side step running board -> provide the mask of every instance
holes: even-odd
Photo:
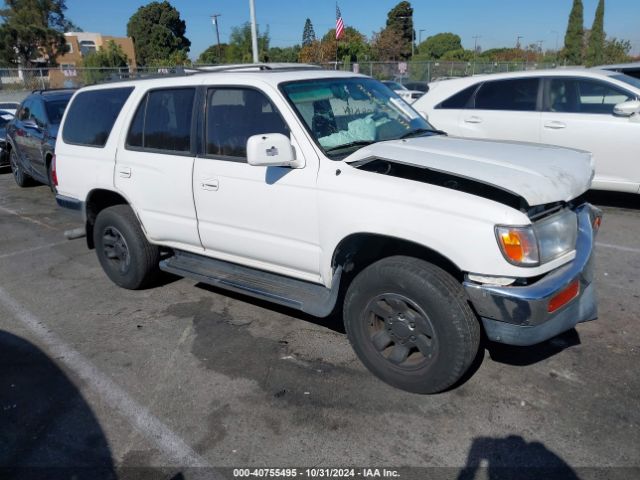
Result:
[[[194,279],[200,282],[225,289],[234,291],[282,305],[299,310],[317,317],[326,317],[332,312],[337,300],[342,269],[341,265],[335,271],[332,282],[332,288],[328,289],[324,286],[219,260],[191,253],[176,250],[174,256],[160,262],[161,270],[180,276]]]

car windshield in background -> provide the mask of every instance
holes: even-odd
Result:
[[[70,100],[70,98],[65,98],[67,99],[53,100],[45,102],[47,116],[51,125],[58,125],[61,121],[66,107]]]
[[[386,86],[393,90],[406,90],[406,88],[402,85],[396,82],[388,81],[382,83],[386,85]]]
[[[640,89],[640,79],[624,74],[619,74],[615,75],[610,76],[615,79],[626,83],[633,86],[634,87]]]
[[[343,78],[293,82],[283,84],[282,90],[299,115],[314,138],[327,154],[332,155],[348,154],[361,147],[376,142],[410,137],[414,131],[417,134],[427,134],[435,131],[421,116],[397,95],[376,80],[364,78]]]

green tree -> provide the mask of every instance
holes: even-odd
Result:
[[[401,41],[401,56],[404,60],[410,58],[412,51],[412,45],[414,41],[413,9],[409,1],[401,1],[388,12],[385,30],[393,30],[399,33]]]
[[[102,81],[117,73],[116,69],[123,68],[128,68],[129,59],[120,46],[111,39],[107,44],[98,50],[90,53],[83,58],[82,66],[86,68],[83,72],[85,84],[94,84]]]
[[[463,50],[463,48],[460,36],[449,32],[444,32],[429,37],[419,45],[418,50],[421,58],[430,60],[434,59],[436,60],[440,59],[448,52],[458,51]]]
[[[249,63],[253,61],[252,50],[251,24],[247,22],[240,26],[233,27],[230,36],[229,46],[226,50],[225,55],[225,62],[230,63]],[[260,61],[266,61],[270,42],[270,37],[268,29],[265,33],[261,34],[259,30],[257,31],[258,43],[258,56]]]
[[[201,53],[196,62],[197,64],[208,65],[214,65],[220,63],[222,58],[223,61],[226,56],[226,51],[228,48],[228,44],[224,43],[220,43],[220,56],[219,54],[218,45],[216,44],[209,47]]]
[[[65,38],[63,34],[65,22],[64,12],[66,9],[65,0],[5,0],[5,8],[0,9],[0,17],[2,21],[0,25],[0,63],[9,66],[16,66],[16,64],[27,67],[33,66],[36,59],[45,57],[49,64],[54,64],[56,55],[65,52],[67,48]]]
[[[316,40],[316,36],[314,28],[310,18],[307,18],[305,22],[303,33],[302,42],[303,47],[311,45]]]
[[[267,55],[269,63],[270,62],[296,63],[298,59],[301,49],[300,45],[293,45],[295,46],[280,48],[282,47],[273,47],[269,49]]]
[[[186,31],[186,24],[180,17],[180,13],[167,1],[159,2],[155,1],[141,7],[131,17],[127,26],[127,35],[133,38],[136,52],[137,60],[140,65],[155,64],[171,60],[186,59],[191,43],[185,35]]]
[[[337,58],[344,61],[345,58],[352,62],[358,61],[358,59],[370,54],[370,49],[366,37],[354,27],[348,26],[344,28],[344,32],[337,44]],[[336,48],[335,29],[330,29],[324,36],[321,41],[324,57],[330,61],[335,61],[336,55]]]
[[[625,63],[633,60],[629,55],[632,48],[631,42],[627,40],[620,40],[611,36],[605,40],[603,52],[603,64],[608,64]]]
[[[604,55],[605,39],[604,24],[605,4],[605,0],[599,0],[592,28],[590,33],[589,38],[586,56],[586,64],[589,66],[600,65],[603,63]]]
[[[584,32],[584,12],[582,0],[574,0],[572,9],[569,18],[568,25],[565,37],[565,44],[562,56],[567,63],[574,65],[578,65],[582,64],[583,58]]]

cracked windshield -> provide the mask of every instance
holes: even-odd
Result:
[[[363,146],[380,141],[397,139],[420,134],[437,133],[412,107],[381,83],[372,79],[356,78],[328,79],[288,83],[283,86],[284,93],[303,119],[308,129],[326,153],[346,153]]]

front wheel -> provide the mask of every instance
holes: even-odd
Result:
[[[386,383],[406,391],[417,393],[436,393],[445,390],[453,385],[464,375],[478,352],[480,339],[480,324],[467,302],[461,285],[451,275],[434,265],[415,258],[396,256],[381,260],[365,268],[352,282],[345,297],[344,310],[344,321],[348,337],[356,353],[367,368]]]
[[[104,271],[111,280],[120,287],[133,290],[142,289],[152,284],[159,274],[160,251],[158,247],[150,244],[147,240],[133,211],[128,205],[117,205],[102,210],[97,216],[93,231],[94,237],[94,243],[98,258]]]

